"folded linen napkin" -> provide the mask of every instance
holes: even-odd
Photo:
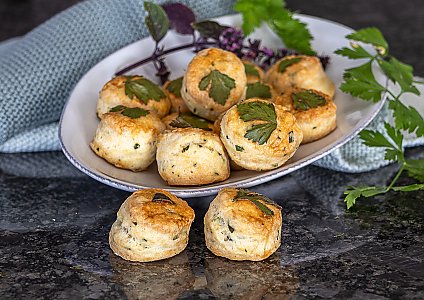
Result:
[[[146,14],[143,8],[143,0],[88,0],[72,7],[55,16],[20,39],[16,39],[0,46],[0,77],[2,81],[0,88],[0,152],[25,152],[59,150],[58,134],[58,120],[64,104],[74,85],[91,67],[103,58],[124,46],[147,36],[148,32],[143,20]],[[350,142],[319,161],[315,165],[335,170],[351,172],[359,172],[374,169],[386,164],[383,151],[364,147],[357,137]],[[234,1],[222,0],[213,1],[195,0],[178,0],[193,9],[198,19],[210,18],[231,13]],[[383,120],[387,119],[387,113],[384,109],[371,124],[369,128],[379,130],[383,128]],[[408,144],[414,145],[423,144],[424,140],[411,140]],[[153,1],[160,4],[167,1]]]

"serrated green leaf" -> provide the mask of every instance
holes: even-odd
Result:
[[[398,83],[400,85],[402,92],[409,92],[417,95],[421,95],[419,91],[413,83],[413,70],[412,66],[403,63],[399,61],[394,57],[391,57],[387,59],[379,59],[378,61],[379,65],[383,71],[394,83]]]
[[[205,20],[207,21],[202,21],[194,23],[191,24],[192,27],[199,32],[200,35],[204,38],[212,38],[218,40],[220,35],[225,29],[229,28],[228,26],[224,26],[214,21]]]
[[[406,106],[399,100],[389,101],[389,107],[393,112],[394,119],[396,127],[407,131],[411,133],[415,131],[415,134],[419,137],[424,136],[424,119],[415,108],[410,106]]]
[[[169,92],[173,94],[177,97],[181,98],[181,92],[183,77],[180,77],[176,79],[171,81],[167,86],[166,88]]]
[[[283,73],[285,72],[288,67],[297,63],[301,61],[303,59],[300,57],[293,57],[295,58],[290,58],[284,59],[279,63],[278,68],[278,72]]]
[[[335,51],[336,54],[353,59],[372,58],[373,56],[369,53],[362,47],[359,45],[354,45],[356,46],[352,48],[353,49],[344,47]]]
[[[408,173],[408,176],[412,177],[420,181],[420,182],[424,182],[424,159],[420,159],[416,160],[406,160],[405,167]]]
[[[304,111],[321,106],[323,106],[327,104],[326,98],[318,94],[311,90],[303,90],[305,91],[296,92],[291,95],[292,101],[293,99],[293,104],[296,110]]]
[[[376,47],[381,47],[384,49],[386,54],[388,51],[388,44],[381,32],[378,28],[374,27],[370,27],[368,28],[364,28],[346,36],[346,38],[353,40],[362,42],[368,44],[370,44]]]
[[[245,70],[245,74],[248,75],[254,76],[258,78],[260,77],[258,70],[252,65],[247,63],[243,63],[244,65]]]
[[[122,105],[117,105],[119,106],[116,106],[110,109],[110,112],[118,112],[124,110],[126,107]]]
[[[254,82],[256,83],[249,84],[247,85],[246,98],[246,99],[255,98],[268,99],[272,97],[271,91],[269,86],[265,84],[258,82]]]
[[[385,88],[376,81],[371,68],[371,62],[369,62],[357,67],[345,70],[343,75],[344,81],[340,87],[342,91],[365,100],[371,100],[374,102],[379,102],[382,98],[382,93],[385,92]]]
[[[136,107],[134,108],[130,108],[122,105],[118,105],[109,110],[111,111],[109,112],[118,112],[125,116],[129,117],[133,119],[139,118],[143,116],[147,116],[149,113],[149,111],[141,108]]]
[[[170,126],[178,128],[197,128],[202,129],[206,131],[212,131],[211,127],[210,129],[209,127],[210,123],[206,120],[197,116],[189,114],[182,114],[180,113],[177,118],[173,120],[170,124]]]
[[[254,125],[249,129],[247,130],[245,135],[243,136],[246,138],[254,142],[258,142],[259,146],[267,142],[270,136],[275,129],[276,129],[277,125],[276,123],[263,123],[265,124],[260,124]]]
[[[384,135],[379,132],[375,131],[367,130],[363,130],[359,133],[359,137],[363,140],[363,144],[364,144],[371,147],[381,147],[394,148],[394,147],[387,139]]]
[[[373,197],[373,196],[387,192],[386,188],[382,187],[354,187],[350,186],[344,193],[346,196],[344,200],[347,206],[347,209],[349,209],[355,205],[357,199],[361,197]]]
[[[256,101],[251,102],[243,103],[237,105],[238,112],[241,119],[246,122],[254,120],[258,120],[265,121],[273,123],[276,123],[276,117],[275,108],[273,104],[264,102]]]
[[[216,102],[221,105],[225,105],[228,98],[232,89],[235,88],[235,80],[227,75],[222,73],[217,70],[212,70],[209,74],[202,78],[199,84],[199,89],[203,91],[207,89],[210,85],[209,92],[209,96]]]
[[[130,99],[134,99],[135,96],[139,101],[141,101],[145,104],[147,104],[149,100],[153,100],[159,102],[161,99],[166,97],[166,96],[159,86],[155,84],[149,80],[145,78],[141,78],[127,77],[125,84],[125,93]]]
[[[420,190],[424,190],[424,184],[411,184],[413,185],[401,186],[393,187],[391,188],[395,191],[408,192]]]
[[[401,132],[397,129],[391,126],[389,123],[385,122],[384,124],[386,131],[391,139],[394,141],[397,146],[398,149],[402,149],[403,147],[403,136]]]
[[[163,8],[159,5],[150,2],[144,1],[144,7],[148,14],[145,18],[145,22],[150,34],[155,41],[158,42],[163,39],[169,28],[169,20],[167,15]]]

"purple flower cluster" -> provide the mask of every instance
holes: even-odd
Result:
[[[244,37],[242,31],[233,27],[229,27],[222,32],[219,37],[218,43],[218,47],[225,50],[232,52],[239,56],[241,55],[241,52],[243,48]]]

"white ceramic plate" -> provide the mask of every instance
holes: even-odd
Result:
[[[216,193],[220,188],[228,186],[249,187],[263,183],[282,176],[311,163],[346,143],[368,124],[375,116],[383,105],[383,101],[377,104],[356,99],[337,90],[335,100],[337,107],[337,129],[329,135],[315,142],[300,146],[293,158],[280,168],[265,172],[258,172],[245,170],[232,172],[230,178],[223,182],[195,187],[173,187],[166,184],[158,174],[155,162],[146,171],[135,173],[130,171],[117,168],[94,154],[88,145],[94,136],[99,121],[96,115],[96,105],[99,92],[104,84],[112,78],[117,71],[134,62],[151,54],[154,44],[150,38],[146,38],[123,48],[104,59],[96,65],[78,82],[70,96],[62,114],[59,132],[62,149],[68,159],[80,170],[102,183],[121,189],[129,191],[153,187],[166,189],[182,197],[192,197],[209,195]],[[307,23],[311,32],[314,37],[313,46],[319,53],[324,53],[331,56],[331,63],[327,69],[328,74],[338,87],[341,83],[343,71],[358,63],[333,54],[334,50],[349,45],[345,37],[354,30],[336,23],[314,17],[299,15],[300,19]],[[191,51],[187,50],[167,56],[166,61],[172,72],[171,78],[175,78],[183,74],[188,63],[194,55]],[[282,46],[278,37],[265,26],[253,32],[252,37],[261,39],[264,45],[274,49]],[[190,37],[179,35],[173,32],[169,32],[163,42],[168,47],[190,42]],[[242,22],[239,15],[221,17],[217,19],[219,23],[240,27]],[[131,74],[142,74],[154,81],[155,69],[149,64],[132,71]],[[385,81],[381,74],[378,81]]]

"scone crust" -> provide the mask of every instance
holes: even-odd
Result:
[[[168,81],[164,83],[163,89],[164,91],[167,95],[171,105],[170,112],[171,113],[179,112],[184,113],[189,113],[190,111],[182,98],[174,94],[167,89],[168,85],[172,82]]]
[[[224,257],[233,260],[244,260],[259,261],[267,258],[278,249],[281,244],[281,236],[282,216],[281,211],[278,207],[267,204],[266,206],[275,213],[271,216],[266,215],[251,202],[247,200],[232,201],[237,194],[238,190],[234,188],[224,188],[218,194],[216,198],[212,201],[208,210],[204,218],[204,229],[206,244],[209,250],[216,255]]]
[[[171,105],[170,101],[167,96],[159,100],[161,101],[149,100],[145,105],[143,101],[136,100],[136,98],[130,99],[125,93],[125,83],[129,77],[125,76],[117,76],[105,84],[99,94],[99,98],[97,104],[97,114],[101,119],[104,114],[110,111],[114,107],[118,105],[123,105],[129,107],[138,107],[149,110],[155,111],[159,117],[163,117],[169,112]],[[144,78],[141,76],[134,76],[133,79]]]
[[[239,166],[246,169],[260,171],[274,169],[284,164],[288,159],[292,157],[298,148],[302,140],[303,134],[295,119],[294,115],[287,111],[284,107],[272,103],[272,102],[256,98],[252,98],[244,101],[243,103],[254,102],[260,102],[271,103],[274,105],[277,118],[277,127],[272,133],[267,142],[261,145],[244,137],[246,131],[254,125],[262,123],[262,121],[253,121],[245,122],[241,119],[236,106],[233,107],[225,113],[220,124],[221,129],[220,133],[221,139],[231,159]],[[240,146],[244,151],[237,151]]]
[[[333,100],[327,95],[316,90],[310,90],[314,93],[318,94],[326,99],[326,105],[316,107],[305,111],[298,110],[293,106],[292,94],[298,92],[305,91],[305,89],[297,88],[292,88],[285,93],[275,98],[275,103],[283,106],[293,113],[299,126],[302,130],[303,136],[302,144],[308,143],[319,139],[331,133],[336,127],[336,106]]]
[[[126,260],[144,262],[159,260],[171,257],[183,251],[187,245],[190,227],[195,217],[193,209],[184,201],[164,190],[158,189],[146,189],[134,193],[124,201],[117,214],[117,219],[113,224],[109,234],[109,240],[110,246],[114,253]],[[167,202],[153,202],[152,199],[156,193],[162,193],[172,200],[175,204]]]
[[[222,181],[228,178],[230,174],[229,161],[228,157],[218,135],[211,131],[206,131],[196,128],[178,128],[171,130],[167,130],[159,136],[157,153],[156,158],[160,175],[169,185],[199,185]]]
[[[215,48],[210,48],[201,51],[195,56],[189,64],[183,79],[181,94],[187,106],[191,112],[204,118],[213,121],[223,112],[239,101],[244,99],[246,91],[246,83],[247,81],[243,63],[235,54],[227,51]],[[235,87],[231,90],[224,106],[216,102],[209,95],[209,91],[210,87],[203,91],[199,89],[199,82],[213,70],[217,70],[222,73],[227,75],[235,80]]]
[[[135,119],[125,116],[118,112],[111,112],[105,114],[101,120],[96,131],[96,135],[90,145],[91,148],[96,154],[117,167],[134,171],[141,171],[147,168],[155,159],[157,137],[161,132],[165,130],[165,126],[156,114],[150,111],[148,115]]]
[[[335,85],[328,77],[323,68],[319,59],[316,56],[292,55],[283,58],[276,62],[267,72],[265,76],[265,81],[272,85],[278,93],[285,93],[289,88],[296,87],[307,89],[314,89],[323,92],[333,98],[335,93]],[[301,58],[300,61],[292,65],[288,66],[284,72],[279,72],[278,69],[281,61],[291,59],[297,57]]]

